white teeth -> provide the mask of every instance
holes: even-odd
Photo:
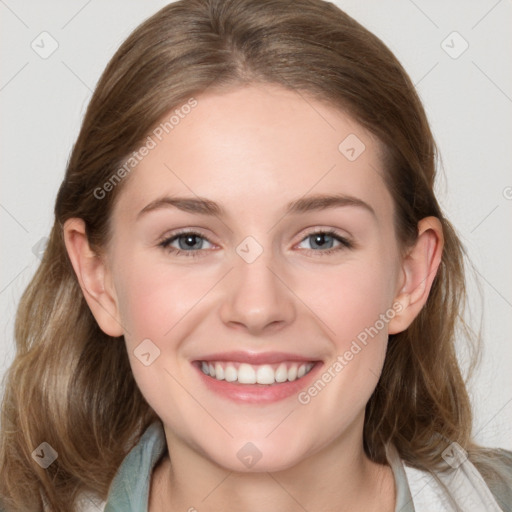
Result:
[[[297,367],[296,365],[292,365],[288,370],[288,379],[289,381],[293,381],[296,380],[297,376]]]
[[[228,364],[226,367],[225,372],[225,380],[228,382],[233,382],[237,380],[238,379],[238,375],[237,371],[234,366]]]
[[[215,377],[219,380],[224,380],[225,375],[224,374],[224,370],[221,364],[220,363],[216,363],[215,366]]]
[[[256,373],[254,369],[251,365],[245,363],[241,363],[238,369],[238,382],[244,384],[256,384]]]
[[[259,367],[256,373],[256,379],[257,383],[262,384],[274,384],[275,380],[274,372],[271,366],[267,365],[264,365]]]
[[[201,368],[202,372],[218,380],[225,380],[228,382],[233,382],[237,381],[241,384],[262,384],[271,385],[277,383],[291,382],[301,378],[308,373],[313,367],[315,363],[300,363],[287,362],[280,363],[278,367],[267,364],[261,365],[252,365],[245,363],[233,363],[209,362],[209,363],[202,361]]]
[[[275,373],[275,381],[279,383],[280,383],[284,382],[288,380],[288,373],[287,368],[285,363],[281,363],[277,369]]]

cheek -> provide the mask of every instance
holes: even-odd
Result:
[[[396,273],[386,263],[383,259],[369,259],[350,262],[333,269],[325,269],[302,281],[301,290],[298,295],[305,298],[305,302],[325,324],[328,336],[336,342],[338,350],[345,349],[346,345],[362,332],[376,324],[384,339],[387,334],[387,321],[382,326],[381,315],[393,313],[392,306],[395,288],[395,279]]]
[[[156,264],[140,256],[131,258],[129,266],[121,264],[117,266],[115,279],[121,318],[125,331],[125,341],[133,373],[139,388],[151,407],[162,414],[170,410],[186,410],[190,405],[178,382],[183,380],[182,368],[176,362],[182,340],[192,328],[189,321],[200,298],[205,295],[215,282],[210,280],[203,273],[199,276],[196,270],[176,265]],[[149,339],[157,347],[159,352],[154,352],[153,345],[149,346],[150,357],[159,354],[147,367],[138,357],[141,353],[142,342]]]
[[[177,324],[182,321],[198,301],[211,287],[208,277],[202,274],[198,279],[198,273],[191,268],[177,266],[148,264],[142,259],[133,261],[129,268],[118,267],[116,286],[122,322],[128,332],[126,338],[130,345],[136,344],[146,338],[158,340],[173,338],[169,334]]]
[[[312,306],[326,328],[325,333],[330,338],[334,355],[326,364],[319,383],[304,395],[304,403],[308,403],[325,386],[330,390],[326,393],[322,393],[323,399],[315,406],[322,409],[326,416],[335,409],[339,412],[339,421],[349,418],[354,411],[362,410],[373,392],[382,368],[386,354],[389,322],[395,315],[393,304],[398,267],[393,265],[393,254],[387,255],[381,251],[365,257],[357,259],[340,266],[334,271],[321,273],[309,282],[309,286],[303,288],[311,290],[306,300]]]
[[[350,265],[340,266],[338,271],[316,277],[314,287],[306,300],[313,304],[316,313],[326,328],[325,333],[331,339],[332,356],[326,363],[318,379],[299,395],[299,403],[312,408],[315,418],[323,418],[336,426],[333,433],[343,430],[364,408],[376,386],[386,355],[389,321],[395,316],[395,311],[392,307],[394,296],[394,277],[396,273],[382,260],[358,261]]]

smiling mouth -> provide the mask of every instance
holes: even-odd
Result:
[[[318,361],[303,362],[299,363],[295,361],[284,361],[280,363],[271,364],[255,365],[246,363],[222,361],[197,361],[196,363],[204,375],[219,381],[225,381],[234,384],[249,385],[259,384],[268,386],[277,385],[288,382],[293,382],[300,379],[309,373],[314,367]]]

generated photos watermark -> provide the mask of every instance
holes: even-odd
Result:
[[[104,199],[108,193],[112,191],[150,152],[157,147],[158,143],[162,141],[165,135],[170,133],[199,103],[193,96],[188,101],[179,108],[175,109],[167,120],[159,124],[145,140],[138,150],[134,151],[124,164],[112,174],[108,180],[103,183],[101,187],[96,187],[93,192],[94,197],[99,200]]]
[[[336,359],[311,386],[298,394],[298,400],[300,404],[306,405],[324,389],[328,383],[332,381],[354,358],[358,354],[367,346],[369,341],[379,334],[393,318],[403,310],[402,304],[397,301],[385,313],[381,313],[372,326],[366,328],[358,334],[356,338],[351,342],[350,348],[346,350],[343,354],[338,355]]]

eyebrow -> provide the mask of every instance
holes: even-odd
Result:
[[[353,196],[338,194],[327,195],[323,194],[309,195],[311,196],[302,197],[287,204],[284,214],[296,214],[322,210],[337,207],[345,207],[349,206],[362,208],[376,217],[374,209],[368,204],[362,200]],[[141,210],[137,216],[139,218],[146,213],[164,208],[169,208],[173,207],[186,212],[197,214],[216,216],[225,216],[226,212],[224,208],[214,201],[201,197],[172,197],[166,196],[155,200],[151,202]]]

